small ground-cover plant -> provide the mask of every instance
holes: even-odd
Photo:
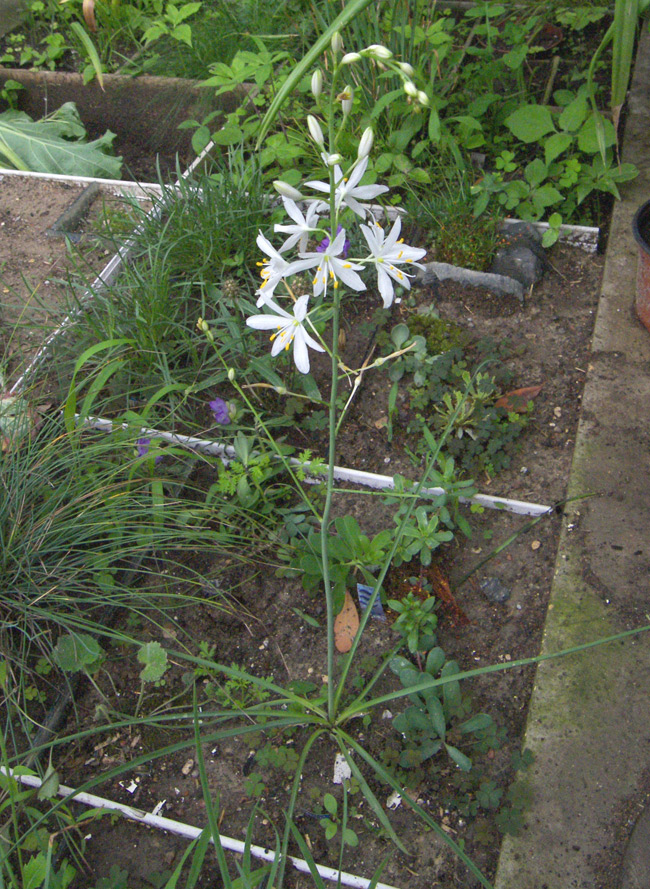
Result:
[[[505,345],[486,340],[471,344],[468,334],[456,325],[440,319],[435,310],[431,309],[424,313],[411,315],[407,324],[403,322],[379,334],[378,341],[386,352],[398,347],[413,346],[386,368],[392,387],[389,394],[387,432],[390,439],[399,428],[416,437],[416,444],[410,446],[416,454],[426,453],[430,445],[429,436],[450,426],[451,433],[444,443],[444,452],[454,458],[460,470],[472,475],[482,472],[492,475],[509,464],[512,447],[527,422],[527,411],[510,411],[496,405],[502,388],[509,380]]]

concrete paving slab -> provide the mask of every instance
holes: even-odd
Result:
[[[622,202],[616,204],[610,233],[603,284],[569,486],[569,497],[593,493],[595,497],[572,504],[566,511],[542,649],[549,653],[650,623],[650,335],[633,314],[637,253],[630,226],[635,210],[650,197],[650,34],[643,34],[630,99],[630,114],[626,127],[624,159],[638,165],[641,175],[624,189]],[[504,841],[496,881],[496,889],[650,889],[650,819],[645,812],[627,852],[625,869],[620,876],[603,878],[602,862],[620,843],[618,825],[622,805],[635,797],[650,763],[650,636],[644,635],[539,665],[530,706],[525,743],[536,755],[535,765],[521,783],[530,800],[522,836]]]

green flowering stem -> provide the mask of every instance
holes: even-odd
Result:
[[[329,412],[329,437],[326,494],[321,523],[321,555],[323,570],[323,579],[326,602],[327,630],[327,668],[328,680],[327,687],[329,720],[333,721],[335,717],[334,648],[334,601],[329,568],[328,535],[334,486],[334,469],[336,462],[336,449],[337,431],[336,402],[338,387],[338,345],[340,310],[340,292],[335,287],[334,294],[332,326],[331,385]]]

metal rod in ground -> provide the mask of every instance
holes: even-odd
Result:
[[[76,802],[96,808],[106,809],[118,812],[131,820],[190,839],[195,839],[201,835],[203,829],[161,816],[151,814],[130,806],[92,794],[76,790],[61,784],[56,792],[63,798],[71,797]],[[316,869],[323,879],[336,882],[354,889],[368,889],[373,881],[329,867],[315,864]],[[40,788],[42,780],[36,776],[18,774],[14,774],[13,770],[0,767],[0,772],[27,786]],[[223,848],[238,853],[245,853],[246,844],[238,840],[220,835],[220,841]],[[251,855],[261,860],[274,861],[277,853],[270,849],[252,845],[248,848]],[[303,873],[310,874],[311,870],[307,861],[293,856],[288,856],[287,861],[293,868]],[[387,884],[378,882],[374,884],[375,889],[398,889]]]

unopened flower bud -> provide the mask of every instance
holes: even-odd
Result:
[[[341,163],[343,159],[342,155],[338,153],[328,154],[324,152],[321,156],[326,165],[330,166],[334,166]]]
[[[300,191],[282,180],[274,180],[273,185],[275,189],[281,196],[289,198],[295,201],[303,200],[303,196]]]
[[[318,120],[312,115],[308,115],[307,120],[309,131],[312,138],[322,150],[324,147],[324,137]]]
[[[362,135],[358,148],[358,159],[360,160],[369,155],[374,141],[374,134],[372,128],[368,126]]]
[[[344,55],[341,60],[341,64],[343,65],[352,64],[362,59],[361,55],[357,52],[352,52]]]
[[[419,104],[425,107],[429,107],[429,98],[425,92],[420,89],[417,93],[417,97]]]
[[[399,65],[400,70],[408,77],[413,77],[414,73],[415,73],[413,67],[408,63],[404,62],[400,62]]]
[[[346,85],[344,89],[337,98],[341,101],[343,114],[347,117],[352,109],[354,92],[350,85]]]
[[[209,330],[207,322],[204,319],[199,317],[197,321],[197,329],[202,332],[205,333]]]
[[[228,369],[227,375],[228,379],[231,383],[234,382],[236,374],[235,373],[235,369],[231,367],[231,368]]]
[[[336,31],[333,35],[331,39],[331,48],[334,53],[337,54],[341,52],[343,48],[343,43],[342,38],[340,32]]]
[[[377,59],[384,60],[388,60],[393,57],[393,53],[385,46],[378,44],[372,44],[365,49],[367,53]]]
[[[407,95],[413,98],[417,98],[418,94],[417,88],[413,82],[409,80],[405,82],[403,86],[404,90]]]
[[[318,99],[321,94],[322,90],[323,82],[323,77],[322,73],[320,69],[316,69],[313,74],[311,80],[311,90],[314,98]]]

